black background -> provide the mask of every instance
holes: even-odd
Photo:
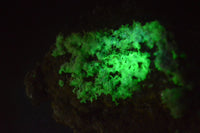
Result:
[[[57,34],[66,30],[75,29],[79,24],[79,20],[82,14],[89,12],[98,5],[96,1],[91,2],[78,0],[74,0],[72,1],[28,1],[7,1],[1,4],[1,23],[0,27],[2,40],[0,46],[1,54],[0,58],[1,66],[1,96],[1,100],[0,133],[9,133],[13,132],[26,133],[63,133],[72,132],[69,128],[56,123],[52,118],[52,112],[49,103],[44,103],[37,107],[32,106],[29,100],[26,96],[23,82],[25,74],[33,68],[36,62],[41,61],[43,56],[49,50],[50,45],[54,44]],[[179,46],[187,52],[194,64],[198,64],[199,50],[199,32],[200,28],[199,23],[199,16],[198,12],[199,4],[194,1],[183,2],[175,1],[150,1],[146,2],[137,0],[137,10],[145,11],[146,13],[150,12],[156,16],[168,20],[173,27],[170,29],[174,31],[176,37],[182,45]],[[121,4],[116,1],[109,1],[108,4]],[[107,2],[102,0],[102,3],[107,4]],[[197,73],[192,76],[196,76],[199,74]]]

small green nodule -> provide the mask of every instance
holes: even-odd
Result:
[[[59,80],[59,86],[62,87],[64,86],[64,81],[63,80]]]

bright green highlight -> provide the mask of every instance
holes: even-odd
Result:
[[[62,87],[64,86],[64,81],[63,80],[59,80],[59,86]]]
[[[150,71],[150,59],[151,54],[147,52],[141,52],[141,48],[145,47],[151,50],[154,46],[158,46],[158,52],[153,55],[159,56],[155,65],[161,69],[162,69],[160,58],[164,49],[162,45],[167,43],[165,36],[165,29],[156,20],[150,23],[146,23],[143,27],[139,22],[135,22],[131,25],[122,25],[119,29],[115,30],[104,31],[98,32],[88,32],[83,35],[76,33],[74,33],[66,38],[61,35],[57,36],[56,48],[51,55],[55,57],[70,53],[71,55],[70,61],[63,64],[59,70],[59,74],[71,73],[72,80],[70,81],[70,85],[74,87],[73,91],[81,101],[83,103],[90,101],[97,100],[98,96],[103,95],[111,95],[113,101],[117,104],[117,99],[123,99],[130,98],[133,92],[140,89],[139,83],[145,79]]]
[[[176,54],[174,50],[173,49],[172,54],[174,60],[177,59],[178,55]]]

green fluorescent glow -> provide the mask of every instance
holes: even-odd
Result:
[[[173,49],[172,54],[174,61],[178,56]]]
[[[64,86],[64,81],[63,80],[59,80],[59,86],[62,87]]]
[[[165,29],[160,25],[158,21],[152,21],[154,22],[147,23],[143,26],[139,23],[134,21],[132,25],[122,25],[119,29],[115,30],[111,30],[102,32],[93,32],[85,33],[83,36],[77,33],[74,33],[66,38],[61,35],[57,36],[56,48],[51,55],[55,57],[64,55],[69,52],[71,55],[70,61],[65,63],[60,67],[59,74],[71,73],[71,78],[70,85],[74,87],[73,92],[77,94],[77,98],[81,100],[84,103],[88,101],[92,101],[97,99],[101,94],[110,95],[112,96],[112,100],[117,104],[117,99],[125,99],[131,97],[133,92],[139,89],[140,87],[138,83],[146,79],[147,76],[150,71],[150,64],[151,62],[149,58],[153,55],[147,52],[142,52],[141,49],[145,47],[150,50],[155,46],[157,46],[158,50],[155,54],[158,58],[155,60],[155,64],[158,69],[164,70],[161,59],[164,47],[162,45],[167,43],[165,35]],[[91,81],[87,78],[95,80]],[[58,83],[63,86],[60,82]]]

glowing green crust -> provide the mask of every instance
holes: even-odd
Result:
[[[55,57],[64,55],[67,53],[71,53],[70,61],[63,64],[59,70],[59,74],[70,73],[72,78],[70,85],[74,87],[73,92],[77,94],[77,98],[81,100],[81,102],[85,103],[89,101],[97,100],[98,96],[103,95],[111,95],[114,102],[117,103],[117,99],[125,99],[131,97],[133,92],[139,89],[139,82],[145,80],[147,76],[150,71],[150,59],[151,54],[147,52],[142,52],[141,49],[145,47],[150,50],[156,45],[158,50],[154,54],[156,57],[155,62],[155,66],[158,70],[165,71],[167,68],[162,67],[162,62],[163,52],[167,43],[164,27],[159,24],[157,20],[150,23],[146,23],[143,27],[139,22],[133,22],[133,25],[122,25],[119,29],[115,30],[111,30],[102,32],[92,32],[86,33],[82,37],[80,34],[74,33],[66,38],[61,35],[57,36],[56,48],[51,55]],[[174,60],[176,57],[175,52],[170,52],[172,57],[172,53]]]

